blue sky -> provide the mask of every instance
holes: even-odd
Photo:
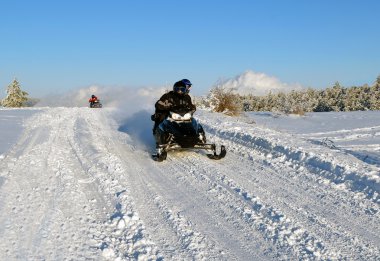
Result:
[[[217,80],[233,78],[247,70],[264,73],[286,83],[298,83],[305,87],[324,88],[338,81],[345,86],[372,84],[380,73],[380,22],[379,18],[380,0],[321,0],[315,1],[287,0],[233,0],[208,0],[176,1],[172,0],[106,1],[88,0],[44,1],[36,0],[32,1],[2,0],[0,4],[0,96],[5,96],[6,88],[16,76],[22,87],[33,97],[62,92],[95,84],[103,86],[136,87],[172,85],[177,79],[188,78],[193,82],[192,92],[197,95],[205,94]]]

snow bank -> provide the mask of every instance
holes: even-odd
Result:
[[[275,161],[285,162],[288,164],[292,164],[295,169],[305,168],[315,174],[317,178],[321,178],[321,182],[333,182],[338,188],[342,187],[349,190],[363,193],[365,197],[372,200],[373,202],[380,203],[380,171],[378,167],[364,162],[353,156],[338,148],[329,148],[322,143],[318,146],[300,135],[277,131],[253,124],[246,118],[233,118],[222,115],[213,114],[205,112],[201,112],[201,121],[206,131],[212,134],[234,142],[227,149],[249,157],[253,157],[252,150],[261,152],[267,159],[267,164],[271,164]]]

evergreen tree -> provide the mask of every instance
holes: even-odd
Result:
[[[352,88],[348,88],[347,91],[345,99],[345,111],[354,111],[359,110],[359,101],[358,87],[350,87]]]
[[[370,98],[371,110],[380,110],[380,75],[379,75],[376,80],[376,81],[372,87],[370,89]]]
[[[345,90],[340,86],[339,82],[336,82],[332,88],[327,88],[325,92],[325,100],[329,108],[330,108],[334,111],[343,111],[344,109],[344,103],[343,98],[344,100]]]
[[[363,110],[370,110],[371,108],[371,104],[370,100],[371,100],[370,92],[371,90],[370,88],[367,84],[361,87],[360,97],[360,101],[363,108]]]
[[[314,112],[326,112],[333,111],[333,109],[329,104],[328,93],[326,90],[322,90],[320,93],[317,105],[316,106],[314,109]]]
[[[264,107],[262,109],[265,111],[271,111],[274,106],[276,105],[275,102],[276,102],[275,100],[275,96],[273,95],[271,91],[267,94],[267,95],[263,97],[263,103]]]
[[[15,78],[12,83],[8,86],[7,90],[7,94],[6,98],[4,98],[1,104],[5,107],[22,107],[28,99],[28,97],[27,99],[28,93],[26,92],[21,90],[19,82]]]
[[[312,112],[317,107],[318,103],[319,92],[318,91],[311,88],[308,88],[304,94],[303,98],[303,102],[304,106],[306,112]]]
[[[233,99],[237,102],[236,107],[242,106],[245,111],[265,111],[280,112],[288,114],[291,113],[301,114],[307,112],[351,111],[364,110],[380,110],[380,74],[372,86],[365,84],[362,86],[354,86],[347,88],[343,87],[337,82],[331,87],[324,90],[315,90],[311,88],[304,90],[296,91],[294,90],[288,93],[279,92],[275,93],[270,92],[264,96],[256,96],[252,95],[241,96],[230,93],[221,94],[226,91],[217,88],[211,91],[211,99],[208,106],[217,111],[224,111],[219,108],[228,108],[227,104],[232,102],[224,102]],[[230,99],[224,99],[225,96]]]

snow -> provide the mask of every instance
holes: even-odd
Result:
[[[201,152],[170,152],[166,161],[159,163],[149,158],[154,149],[151,129],[150,112],[143,110],[127,114],[113,108],[93,109],[81,107],[40,107],[24,109],[0,109],[0,260],[323,260],[378,260],[380,253],[380,111],[325,113],[311,113],[301,116],[254,112],[235,117],[198,110],[195,115],[204,127],[209,141],[227,146],[227,156],[219,161],[212,161]]]
[[[0,152],[0,158],[3,158],[5,156],[3,154],[10,149],[10,147],[14,145],[21,134],[22,130],[23,121],[37,110],[31,110],[5,109],[1,109],[0,112]]]

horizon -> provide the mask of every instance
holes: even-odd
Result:
[[[378,23],[376,13],[380,6],[379,1],[319,1],[315,3],[297,1],[285,2],[279,1],[253,2],[240,0],[233,3],[220,3],[215,1],[182,3],[167,0],[159,3],[146,1],[136,3],[91,1],[52,3],[44,1],[22,1],[1,3],[3,12],[0,18],[0,33],[3,39],[0,68],[0,98],[4,98],[8,85],[17,77],[23,90],[28,92],[30,98],[39,98],[54,94],[65,93],[94,86],[130,89],[171,87],[174,82],[183,78],[191,79],[194,86],[192,93],[197,96],[205,94],[220,80],[228,81],[243,75],[248,71],[265,75],[281,85],[309,87],[317,89],[327,88],[338,82],[343,86],[348,87],[366,84],[371,85],[379,75],[380,59],[379,36],[376,32]]]

